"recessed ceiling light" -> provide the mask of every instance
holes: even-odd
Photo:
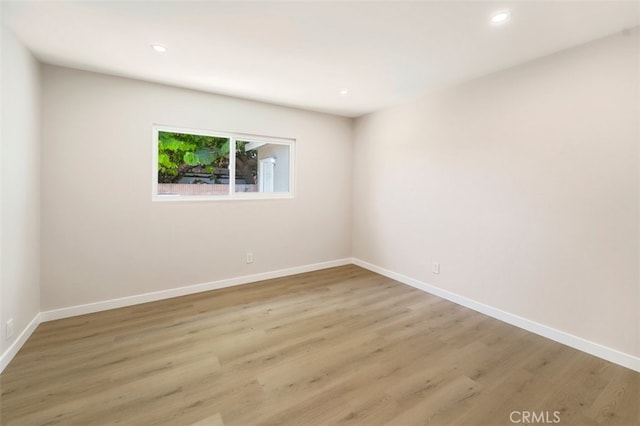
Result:
[[[151,46],[153,50],[159,53],[163,53],[167,51],[167,48],[164,46],[157,44],[152,44]]]
[[[340,95],[343,95],[344,96],[349,94],[349,90],[345,88],[344,88],[339,91]]]
[[[496,25],[505,23],[510,20],[511,16],[510,12],[507,10],[503,10],[497,12],[492,15],[491,19],[491,23]]]

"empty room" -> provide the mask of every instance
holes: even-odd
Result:
[[[0,426],[71,425],[166,425],[171,426],[332,425],[359,426],[640,425],[640,2],[634,1],[61,1],[1,0],[0,291]]]

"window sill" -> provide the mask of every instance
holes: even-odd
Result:
[[[152,195],[152,201],[157,202],[207,202],[230,201],[264,200],[292,199],[295,197],[290,193],[237,193],[233,195],[207,196],[169,195]]]

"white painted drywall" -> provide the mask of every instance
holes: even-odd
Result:
[[[354,257],[508,312],[634,356],[640,355],[639,226],[639,43],[637,36],[616,35],[360,118],[355,123],[353,247]],[[433,261],[441,264],[440,275],[430,273]]]
[[[8,29],[2,26],[2,56],[2,85],[1,174],[2,178],[1,205],[2,214],[1,219],[1,310],[0,354],[4,353],[39,312],[40,291],[39,287],[40,189],[40,77],[39,64]],[[9,340],[5,340],[5,324],[11,317],[14,321],[14,334]]]
[[[51,66],[43,66],[42,259],[42,311],[185,286],[349,257],[351,253],[351,202],[350,178],[352,122],[348,119],[143,82]],[[295,199],[210,202],[151,202],[152,127],[153,123],[183,127],[296,138],[296,192]],[[329,155],[332,161],[331,171],[319,159]],[[254,253],[254,264],[245,264],[247,251]]]

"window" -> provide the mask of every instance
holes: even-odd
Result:
[[[288,198],[293,197],[293,176],[294,140],[288,139],[228,133],[181,129],[164,126],[154,126],[153,131],[153,200],[212,200],[235,199]]]

